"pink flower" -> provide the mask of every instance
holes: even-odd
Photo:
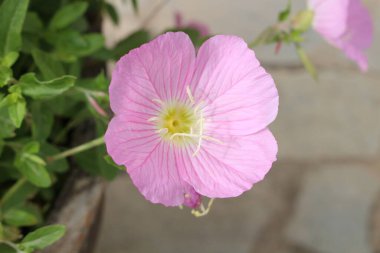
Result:
[[[208,36],[210,33],[208,26],[200,22],[196,21],[191,21],[186,24],[184,24],[182,15],[180,12],[176,12],[175,15],[175,22],[176,28],[180,29],[183,28],[192,28],[198,31],[201,37]]]
[[[349,58],[357,63],[362,71],[367,71],[368,67],[368,62],[367,57],[364,52],[371,46],[373,35],[373,24],[368,11],[361,2],[360,0],[309,0],[309,6],[314,12],[314,19],[313,23],[314,29],[318,32],[330,43],[343,51],[346,55]]]
[[[110,88],[110,96],[111,108],[115,114],[108,127],[105,137],[107,151],[117,164],[125,166],[134,184],[147,199],[154,203],[161,203],[167,206],[176,206],[184,204],[191,207],[198,207],[201,195],[214,198],[235,197],[250,189],[253,184],[263,179],[276,159],[277,143],[267,127],[276,117],[278,108],[278,94],[273,79],[260,65],[253,52],[242,39],[234,36],[217,35],[207,40],[200,48],[197,55],[194,47],[186,33],[178,32],[164,34],[123,56],[117,63],[113,73]]]

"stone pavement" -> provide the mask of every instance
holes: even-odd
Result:
[[[154,205],[144,200],[126,176],[120,177],[109,185],[106,201],[106,208],[96,253],[176,253],[180,252],[235,253],[367,253],[380,252],[380,42],[380,0],[368,0],[367,3],[375,20],[375,42],[369,53],[370,71],[364,75],[337,50],[329,46],[316,35],[310,34],[307,49],[318,67],[321,81],[315,83],[299,65],[292,48],[285,47],[277,57],[273,52],[273,47],[257,48],[257,54],[276,81],[280,95],[280,108],[278,118],[271,126],[279,144],[279,160],[263,182],[259,183],[250,191],[238,198],[217,200],[210,214],[204,218],[196,219],[188,211]],[[141,10],[139,17],[134,16],[129,5],[122,7],[121,0],[113,0],[121,5],[118,10],[122,15],[123,25],[116,29],[111,27],[110,22],[105,22],[105,31],[110,45],[135,29],[144,25],[153,31],[158,32],[173,23],[173,11],[181,11],[187,20],[198,20],[208,24],[214,33],[236,34],[250,41],[266,25],[273,21],[278,10],[285,5],[287,1],[269,0],[194,0],[190,1],[182,0],[140,0]],[[160,10],[152,19],[147,18],[153,9]],[[293,1],[297,8],[303,6],[303,1]],[[168,2],[159,8],[161,2]]]

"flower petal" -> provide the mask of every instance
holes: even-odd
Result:
[[[314,16],[313,23],[314,29],[320,33],[324,37],[328,40],[340,37],[345,31],[347,26],[346,21],[348,14],[347,7],[348,9],[349,0],[309,0],[309,6],[314,12]]]
[[[193,145],[176,152],[177,162],[182,176],[188,183],[194,187],[195,191],[202,195],[212,198],[218,198],[235,197],[250,189],[253,184],[263,179],[265,175],[269,170],[276,159],[277,149],[277,144],[269,129],[265,129],[255,134],[243,137],[227,137],[217,136],[224,144],[220,144],[205,140],[202,145],[198,154],[193,157],[194,149]]]
[[[370,47],[373,39],[373,26],[371,18],[368,11],[362,3],[361,0],[336,0],[332,1],[324,0],[310,0],[308,5],[313,9],[315,14],[313,24],[315,30],[321,34],[329,43],[342,50],[347,56],[349,58],[357,63],[362,71],[366,71],[368,67],[367,55],[363,52]]]
[[[168,143],[160,142],[150,153],[142,164],[138,166],[128,166],[128,172],[134,184],[144,196],[145,198],[153,203],[160,203],[166,206],[178,206],[184,204],[188,205],[193,204],[195,207],[197,203],[194,199],[191,203],[185,198],[190,195],[193,199],[197,196],[192,187],[184,181],[180,177],[176,163],[173,148]]]
[[[105,136],[105,141],[108,153],[118,165],[124,165],[129,168],[139,166],[153,150],[161,140],[159,136],[155,131],[153,124],[144,119],[140,118],[138,114],[126,113],[119,116],[115,116],[109,123]]]
[[[159,99],[165,101],[174,98],[179,98],[186,95],[185,88],[189,83],[193,71],[195,59],[195,49],[189,37],[184,33],[178,32],[176,33],[167,33],[136,49],[132,50],[118,61],[112,75],[112,81],[110,87],[110,95],[111,107],[115,114],[131,109],[131,103],[138,107],[132,109],[147,111],[155,110],[155,105],[151,99]]]
[[[238,37],[220,35],[222,36],[215,36],[204,43],[200,49],[197,59],[195,75],[192,81],[192,88],[197,101],[205,101],[206,106],[204,112],[208,129],[218,128],[218,131],[228,135],[246,135],[255,133],[265,128],[273,121],[277,114],[278,108],[278,93],[272,78],[260,65],[253,51],[248,48],[246,43]]]
[[[349,58],[357,63],[362,71],[366,71],[368,68],[368,62],[367,57],[364,52],[367,49],[371,46],[373,38],[373,23],[370,16],[369,12],[361,2],[360,0],[351,0],[348,9],[347,29],[345,33],[337,40],[332,42],[337,47],[342,49]]]

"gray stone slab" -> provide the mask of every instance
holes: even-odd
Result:
[[[140,195],[127,177],[121,177],[110,184],[106,198],[106,207],[102,227],[97,245],[96,253],[110,252],[115,253],[123,253],[127,252],[140,253],[154,252],[159,253],[187,253],[196,252],[219,253],[249,253],[253,243],[275,207],[271,202],[278,197],[263,189],[271,189],[266,186],[260,184],[253,190],[238,198],[221,200],[216,200],[210,214],[202,218],[196,218],[191,215],[189,209],[168,208],[158,205],[151,204]]]
[[[380,104],[380,87],[377,76],[363,75],[359,73],[347,71],[325,71],[321,73],[319,82],[314,82],[304,70],[274,71],[269,70],[276,81],[280,96],[279,114],[276,120],[271,126],[279,144],[279,158],[304,159],[348,157],[364,158],[376,156],[379,148],[380,130],[380,116],[379,112]]]
[[[371,210],[380,188],[379,179],[378,174],[371,173],[366,167],[360,166],[341,166],[324,167],[308,174],[304,180],[296,207],[294,216],[290,221],[286,231],[286,235],[292,242],[312,249],[317,252],[326,253],[369,253],[373,252],[370,243],[370,230]]]

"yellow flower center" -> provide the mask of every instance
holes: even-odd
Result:
[[[167,131],[161,133],[163,138],[167,139],[171,139],[177,141],[184,138],[177,134],[191,134],[195,127],[196,129],[197,116],[191,106],[186,104],[182,104],[177,102],[172,102],[165,106],[162,110],[158,117],[158,123],[157,125],[158,129],[167,129]]]
[[[205,118],[203,117],[202,104],[196,104],[189,88],[187,88],[187,92],[189,100],[188,102],[170,101],[166,102],[156,99],[153,100],[161,105],[161,109],[157,116],[149,119],[148,121],[156,123],[157,132],[163,140],[171,142],[178,145],[193,144],[197,144],[197,147],[193,155],[200,151],[201,144],[203,139],[220,143],[220,141],[209,136],[204,136],[204,126]]]

